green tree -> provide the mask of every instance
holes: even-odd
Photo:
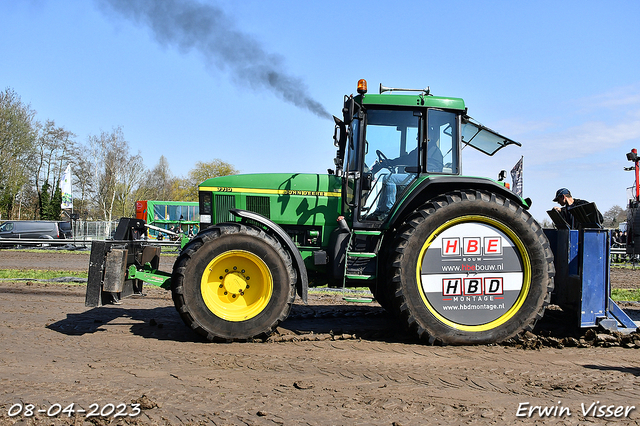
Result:
[[[12,89],[6,88],[0,95],[0,158],[2,158],[2,165],[0,169],[0,217],[12,217],[14,204],[20,191],[29,180],[28,174],[36,136],[34,117],[35,113],[29,105],[23,103],[20,97]]]
[[[57,127],[54,121],[48,120],[41,128],[35,146],[35,152],[33,156],[33,180],[38,191],[39,198],[46,197],[46,200],[39,201],[41,219],[58,220],[61,212],[60,202],[57,207],[53,206],[55,193],[58,187],[67,164],[72,159],[72,153],[76,150],[75,135],[61,127]],[[45,195],[45,184],[48,191]]]
[[[195,163],[194,168],[190,170],[185,184],[183,185],[185,190],[182,200],[185,201],[198,201],[198,185],[207,179],[221,176],[234,175],[240,172],[232,165],[219,159],[215,159],[209,162],[203,162],[199,161]]]
[[[61,218],[62,208],[61,206],[62,202],[62,191],[60,187],[60,179],[56,183],[51,199],[49,211],[50,211],[50,220],[57,220]]]
[[[48,182],[43,183],[40,193],[39,201],[40,219],[45,220],[60,220],[61,210],[62,193],[57,180],[52,187]]]
[[[49,219],[50,201],[50,193],[49,195],[50,186],[48,182],[45,182],[39,191],[39,214],[40,218],[44,220]]]

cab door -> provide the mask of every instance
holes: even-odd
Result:
[[[423,112],[419,110],[394,110],[370,109],[366,112],[365,121],[365,129],[361,142],[362,149],[361,156],[362,181],[357,219],[360,223],[378,224],[384,221],[405,191],[419,175],[421,170],[420,164],[423,152],[424,134]]]

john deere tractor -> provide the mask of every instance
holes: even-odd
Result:
[[[380,85],[380,94],[368,94],[365,80],[358,82],[358,95],[345,96],[341,119],[334,117],[335,167],[326,174],[249,174],[211,178],[199,185],[200,231],[181,251],[170,276],[157,271],[157,249],[146,247],[144,241],[133,243],[136,225],[124,224],[121,235],[126,253],[117,253],[120,277],[106,279],[98,273],[89,282],[86,305],[95,306],[110,298],[116,299],[140,291],[142,282],[155,283],[171,289],[176,307],[185,324],[211,341],[247,340],[268,334],[288,316],[296,295],[306,302],[309,286],[368,287],[381,305],[396,316],[422,340],[450,344],[497,343],[533,326],[542,315],[554,285],[553,253],[540,226],[527,211],[531,203],[512,192],[504,182],[462,174],[461,151],[467,146],[491,156],[504,147],[520,144],[489,129],[469,117],[463,99],[433,96],[429,90],[390,89]],[[115,249],[107,247],[101,251],[108,254]]]

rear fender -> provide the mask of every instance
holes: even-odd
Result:
[[[389,217],[386,224],[389,228],[396,227],[405,221],[407,216],[409,215],[426,202],[442,194],[456,190],[465,190],[472,189],[483,190],[502,195],[527,210],[530,206],[517,195],[510,190],[490,179],[485,178],[450,176],[434,176],[426,179],[421,182],[407,195],[402,200],[394,212]]]

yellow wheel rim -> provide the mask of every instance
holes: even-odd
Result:
[[[416,276],[418,289],[421,297],[425,305],[434,316],[443,323],[451,327],[459,330],[477,332],[490,330],[503,324],[513,317],[520,309],[523,305],[530,290],[532,273],[531,262],[527,251],[523,243],[517,235],[507,226],[501,222],[489,217],[474,215],[469,215],[456,218],[445,223],[432,232],[425,242],[419,254],[416,270]],[[437,236],[446,230],[458,224],[474,222],[487,224],[501,231],[509,237],[515,246],[518,254],[522,263],[522,272],[523,276],[521,289],[519,295],[511,307],[502,315],[498,318],[485,324],[473,325],[466,325],[457,323],[446,318],[435,310],[422,288],[421,279],[422,264],[425,253]]]
[[[215,257],[206,267],[201,280],[201,294],[205,304],[212,313],[225,320],[236,322],[247,320],[256,316],[265,309],[269,302],[273,293],[273,279],[269,268],[261,258],[250,252],[241,250],[232,250]]]

